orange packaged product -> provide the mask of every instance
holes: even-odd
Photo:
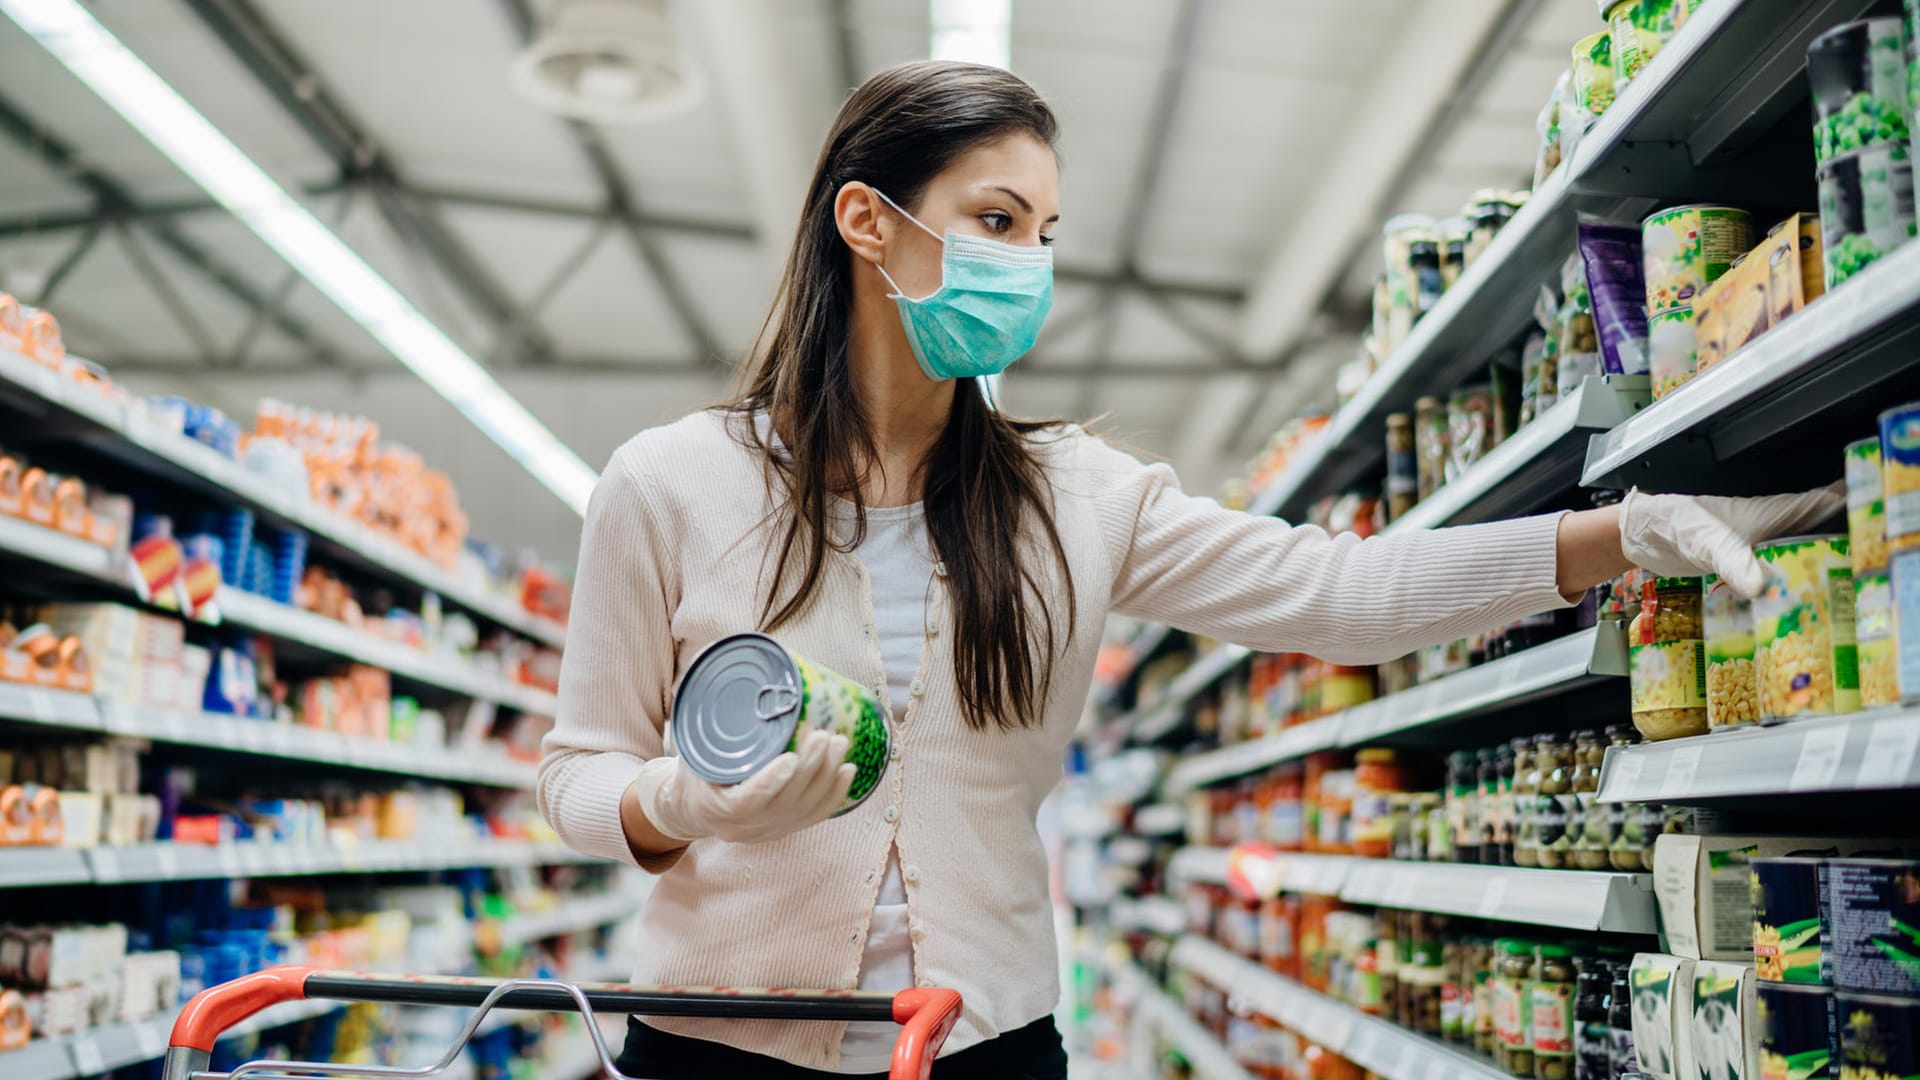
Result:
[[[1271,775],[1270,799],[1264,819],[1262,831],[1265,840],[1281,851],[1302,851],[1305,846],[1304,784],[1301,764],[1294,762],[1284,764],[1276,768]]]
[[[39,310],[31,310],[25,317],[21,335],[21,351],[44,366],[59,370],[66,357],[66,351],[57,321],[51,313]]]
[[[93,676],[81,638],[74,636],[60,638],[55,651],[56,661],[55,666],[61,686],[65,689],[83,693],[91,693],[93,689]]]
[[[61,476],[54,480],[52,493],[54,508],[54,527],[65,533],[85,539],[91,536],[91,517],[87,508],[87,489],[85,483],[77,478],[69,476]]]
[[[36,523],[50,527],[55,524],[54,480],[44,469],[37,466],[30,466],[24,470],[21,476],[21,516]]]
[[[28,843],[39,846],[59,846],[64,838],[63,819],[61,815],[58,790],[40,785],[30,785],[27,793]]]
[[[1353,773],[1352,826],[1353,850],[1355,854],[1372,858],[1388,858],[1392,856],[1394,843],[1394,823],[1390,795],[1408,791],[1408,775],[1392,749],[1367,749],[1358,752]]]
[[[31,821],[29,813],[29,791],[27,785],[10,784],[0,788],[0,846],[22,846],[29,843],[31,832]]]
[[[24,516],[23,462],[17,457],[0,451],[0,514],[17,517]]]
[[[1298,979],[1300,970],[1299,938],[1301,933],[1302,901],[1298,895],[1286,894],[1264,901],[1259,908],[1259,959],[1268,968],[1288,977]]]

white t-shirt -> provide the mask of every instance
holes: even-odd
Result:
[[[927,599],[932,582],[934,561],[921,503],[903,507],[866,509],[866,534],[855,553],[867,570],[881,655],[896,729],[901,723],[926,642]],[[890,854],[862,958],[858,986],[864,990],[894,992],[912,987],[914,981],[907,901],[897,851]],[[897,1024],[877,1021],[850,1023],[842,1041],[839,1073],[885,1073],[900,1029]],[[835,509],[851,524],[852,504],[836,501]]]

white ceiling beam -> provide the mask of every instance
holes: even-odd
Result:
[[[1394,52],[1377,67],[1380,73],[1343,126],[1346,132],[1308,196],[1295,203],[1248,295],[1240,333],[1242,352],[1257,361],[1273,361],[1309,328],[1319,303],[1343,271],[1358,242],[1378,228],[1377,209],[1422,143],[1422,134],[1448,108],[1450,92],[1473,66],[1510,7],[1508,0],[1449,0],[1408,5],[1408,19]]]
[[[713,84],[730,119],[736,149],[742,161],[759,244],[765,256],[769,286],[779,278],[794,233],[814,157],[813,140],[820,134],[812,130],[797,81],[793,77],[780,25],[780,5],[774,0],[704,0],[679,6],[690,14],[704,47],[702,51]]]

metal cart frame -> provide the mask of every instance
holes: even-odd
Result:
[[[373,1080],[422,1080],[439,1075],[455,1063],[487,1013],[495,1008],[578,1012],[587,1017],[587,1028],[605,1075],[616,1080],[641,1080],[618,1071],[594,1014],[600,1012],[663,1016],[718,1017],[827,1021],[890,1021],[901,1025],[888,1080],[928,1080],[933,1061],[961,1013],[961,995],[951,989],[909,989],[896,994],[774,989],[695,988],[597,983],[575,984],[553,980],[381,975],[282,965],[206,989],[188,1001],[175,1023],[163,1063],[163,1080],[265,1080],[272,1077],[358,1077]],[[212,1046],[229,1027],[274,1004],[307,999],[459,1006],[475,1008],[453,1046],[437,1062],[421,1067],[361,1066],[295,1061],[251,1061],[227,1073],[209,1072]]]

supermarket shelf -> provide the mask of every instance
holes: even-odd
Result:
[[[383,668],[401,677],[459,693],[491,700],[525,711],[551,715],[558,703],[554,694],[513,682],[497,674],[478,671],[466,662],[413,649],[316,614],[223,585],[215,601],[225,622],[352,660]],[[103,548],[36,524],[0,514],[0,549],[87,578],[111,584],[131,602],[133,589],[115,571],[109,554]]]
[[[1836,717],[1808,719],[1771,727],[1751,727],[1609,750],[1604,766],[1598,796],[1600,802],[1649,801],[1684,803],[1717,798],[1919,788],[1920,709],[1896,707]]]
[[[1180,904],[1163,896],[1149,896],[1140,898],[1118,897],[1108,905],[1110,928],[1119,931],[1142,931],[1168,936],[1173,936],[1185,931],[1188,917]]]
[[[1170,769],[1162,789],[1170,797],[1336,746],[1353,746],[1480,711],[1517,705],[1542,696],[1572,689],[1596,678],[1624,676],[1627,670],[1624,637],[1616,627],[1596,627],[1303,724],[1257,739],[1186,757]]]
[[[1389,1022],[1363,1014],[1257,964],[1237,956],[1204,939],[1190,936],[1177,941],[1170,962],[1221,988],[1256,1011],[1301,1032],[1387,1080],[1505,1080],[1507,1074],[1488,1061],[1402,1029]]]
[[[1699,490],[1726,482],[1718,462],[1815,421],[1836,407],[1874,399],[1877,386],[1909,372],[1920,349],[1920,245],[1909,242],[1612,431],[1593,438],[1582,482],[1589,487],[1626,487],[1646,480],[1669,490]]]
[[[1243,875],[1258,879],[1263,896],[1283,891],[1337,896],[1345,902],[1491,919],[1522,924],[1617,933],[1652,934],[1658,931],[1651,876],[1603,871],[1554,870],[1374,859],[1354,856],[1278,853],[1257,855],[1249,852],[1241,854]],[[1188,848],[1176,853],[1170,872],[1178,880],[1225,884],[1230,859],[1227,848]]]
[[[1492,450],[1455,481],[1448,483],[1388,527],[1389,533],[1487,521],[1519,515],[1538,508],[1546,500],[1577,485],[1591,435],[1613,429],[1651,402],[1650,381],[1646,376],[1607,376],[1587,379],[1580,388]]]
[[[1585,196],[1612,194],[1653,197],[1665,205],[1727,196],[1727,167],[1738,163],[1737,183],[1750,201],[1794,206],[1811,191],[1804,147],[1756,145],[1807,94],[1805,76],[1806,45],[1820,32],[1874,10],[1874,0],[1830,0],[1786,6],[1761,0],[1705,4],[1618,97],[1583,140],[1572,163],[1575,190]],[[1800,182],[1776,191],[1762,187],[1782,171]],[[1763,156],[1779,150],[1781,162],[1744,157],[1751,151]]]
[[[599,861],[558,844],[520,841],[491,841],[448,845],[406,841],[370,841],[351,847],[250,843],[203,846],[161,842],[119,847],[99,847],[81,850],[17,848],[0,852],[0,887],[76,884],[116,884],[137,882],[354,873],[402,873],[464,868],[545,865]]]
[[[1599,626],[1346,710],[1341,716],[1341,744],[1355,746],[1409,729],[1488,709],[1519,704],[1545,694],[1565,691],[1596,677],[1624,677],[1627,673],[1625,638],[1619,627]]]
[[[551,910],[513,915],[500,923],[499,936],[503,945],[520,945],[597,928],[638,914],[645,899],[645,891],[621,890],[581,897],[568,897]]]
[[[394,743],[304,727],[210,713],[186,713],[141,708],[114,702],[99,701],[85,694],[0,682],[0,718],[29,722],[49,727],[150,739],[154,741],[399,774],[405,776],[531,790],[538,766],[514,759],[494,748],[453,748]]]
[[[99,451],[143,472],[159,476],[213,498],[246,506],[277,525],[298,527],[310,532],[320,550],[382,579],[407,582],[439,594],[444,600],[543,643],[558,646],[564,642],[564,626],[527,612],[511,599],[465,581],[417,553],[353,521],[301,499],[199,442],[152,423],[142,409],[133,409],[55,373],[9,349],[0,349],[0,393],[43,413],[52,408],[80,422],[80,438]]]
[[[556,696],[543,690],[515,683],[497,674],[479,671],[466,662],[452,657],[428,653],[351,627],[336,620],[223,585],[216,599],[223,621],[383,669],[404,678],[535,713],[552,715],[557,705]]]
[[[1133,1002],[1135,1022],[1154,1029],[1186,1057],[1199,1080],[1251,1080],[1250,1075],[1236,1063],[1224,1046],[1134,964],[1113,955],[1104,955],[1102,965],[1112,982]]]
[[[1300,451],[1286,471],[1253,498],[1248,511],[1298,521],[1315,498],[1353,485],[1385,458],[1384,427],[1388,413],[1410,412],[1419,396],[1459,385],[1527,325],[1539,283],[1555,278],[1572,244],[1575,210],[1563,169],[1550,176],[1494,238],[1489,247],[1416,325],[1407,340],[1378,368],[1356,396],[1338,410],[1313,445]]]
[[[1153,708],[1121,718],[1119,722],[1135,742],[1152,743],[1176,730],[1185,716],[1186,709],[1193,699],[1217,682],[1251,654],[1251,650],[1243,646],[1225,644],[1217,646],[1197,659],[1169,684],[1168,688]]]

